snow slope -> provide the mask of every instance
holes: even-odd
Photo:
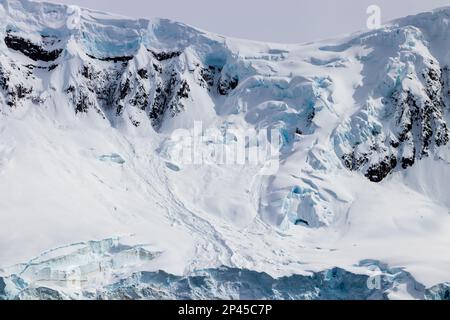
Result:
[[[450,202],[446,185],[450,177],[449,122],[450,9],[445,8],[396,21],[378,30],[302,45],[260,43],[223,37],[168,20],[135,20],[81,8],[19,0],[0,0],[0,235],[0,276],[10,280],[18,276],[32,287],[47,286],[72,297],[79,290],[94,290],[126,279],[137,272],[163,271],[180,276],[223,266],[267,273],[273,277],[310,274],[338,267],[357,274],[371,275],[373,271],[362,261],[375,261],[405,272],[427,288],[450,281]],[[181,129],[195,136],[196,120],[206,129],[216,129],[221,139],[204,142],[208,146],[224,145],[232,149],[237,143],[231,134],[239,130],[277,131],[282,138],[279,170],[274,175],[260,175],[265,163],[225,165],[221,163],[185,164],[176,155],[173,133]],[[384,290],[390,298],[419,297],[406,285]],[[100,243],[100,249],[84,249],[78,247],[84,243]],[[73,288],[73,277],[88,277]],[[249,140],[245,147],[250,151],[257,145]]]

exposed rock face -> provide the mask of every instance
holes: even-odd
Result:
[[[238,86],[239,82],[238,77],[221,76],[219,80],[218,89],[219,94],[224,95],[224,96],[227,95]]]
[[[179,57],[182,53],[181,51],[167,52],[156,52],[152,50],[149,50],[149,52],[151,52],[155,59],[156,59],[160,62],[172,59],[176,57]]]
[[[369,133],[368,128],[360,127],[355,120],[353,130],[357,130],[360,136],[365,136],[365,140],[355,142],[352,152],[342,155],[342,159],[346,168],[355,171],[362,171],[367,178],[374,182],[380,182],[395,170],[406,169],[414,165],[416,161],[431,155],[431,151],[448,144],[449,140],[449,131],[445,116],[449,109],[447,102],[449,98],[448,81],[448,67],[440,68],[438,62],[434,60],[424,61],[424,66],[416,74],[412,72],[400,83],[396,87],[388,97],[382,99],[384,107],[378,118],[390,122],[391,128],[387,127],[383,128],[375,124]],[[370,113],[366,111],[365,117]]]
[[[115,62],[115,63],[120,62],[126,62],[131,60],[134,58],[131,56],[127,56],[109,57],[96,57],[92,55],[87,54],[90,58],[102,61]]]
[[[381,182],[384,178],[388,176],[388,174],[394,170],[397,165],[397,159],[392,156],[381,160],[378,164],[370,166],[365,175],[366,175],[367,178],[374,182]]]
[[[205,87],[210,88],[214,86],[216,79],[218,71],[215,66],[210,66],[206,68],[201,68],[200,72],[201,78],[200,83]]]
[[[16,36],[8,32],[4,39],[5,43],[10,49],[14,50],[19,51],[31,59],[35,61],[42,61],[49,62],[58,59],[63,50],[61,49],[57,49],[49,51],[42,47],[33,43],[29,40]]]
[[[73,105],[76,113],[86,113],[92,109],[106,118],[105,111],[110,110],[110,106],[115,102],[115,95],[117,88],[120,74],[119,70],[124,67],[121,64],[100,70],[92,64],[88,63],[82,69],[78,71],[81,76],[67,86],[66,91],[69,100]]]
[[[193,72],[201,75],[197,83],[193,84],[189,82],[183,74],[183,70],[180,66],[184,63],[180,52],[162,52],[156,53],[149,50],[149,62],[147,66],[136,69],[132,66],[132,59],[107,60],[111,63],[105,69],[99,69],[97,65],[88,63],[80,72],[84,80],[76,86],[70,86],[67,91],[74,103],[76,112],[88,112],[91,107],[101,114],[106,110],[113,110],[116,116],[121,116],[127,107],[136,108],[146,113],[152,125],[156,130],[160,129],[165,117],[175,117],[185,109],[185,101],[191,98],[192,85],[198,85],[205,89],[212,95],[227,95],[237,87],[238,81],[236,77],[231,77],[221,74],[222,70],[212,66],[204,67],[199,62]],[[136,127],[140,126],[140,121],[129,118]]]
[[[146,113],[154,128],[159,129],[165,116],[174,117],[185,109],[185,105],[183,101],[190,98],[191,86],[180,68],[182,52],[156,52],[148,50],[148,65],[137,70],[132,66],[133,58],[128,56],[103,58],[98,58],[91,55],[87,55],[90,60],[84,61],[84,65],[78,72],[79,76],[67,84],[64,90],[73,106],[76,113],[86,113],[93,110],[106,119],[111,112],[117,116],[121,116],[125,108],[130,107],[137,108]],[[57,59],[62,50],[46,51],[40,47],[20,38],[9,35],[5,40],[9,47],[21,52],[34,60],[51,61]],[[9,74],[0,67],[0,89],[6,93],[8,105],[15,106],[18,101],[31,94],[32,89],[19,84],[12,86],[9,80]],[[205,75],[208,81],[201,85],[213,95],[215,91],[224,96],[237,87],[237,79],[219,79],[221,75],[213,72],[210,79]],[[46,69],[50,72],[58,66],[53,64],[51,67],[29,66],[30,74],[32,74],[34,69]],[[130,118],[131,122],[138,128],[140,121]],[[96,59],[103,62],[101,64],[95,63]],[[198,68],[206,70],[198,64]],[[213,86],[216,90],[210,91]]]
[[[166,114],[171,117],[175,117],[178,113],[183,111],[184,109],[183,99],[189,98],[190,87],[186,80],[183,80],[175,70],[165,70],[163,73],[163,78],[168,79],[165,81],[159,78],[157,81],[152,107],[150,114],[150,118],[154,127],[158,129],[161,127],[163,119]]]
[[[216,91],[219,95],[226,96],[238,86],[239,80],[237,76],[231,76],[223,72],[223,68],[212,66],[208,66],[200,69],[200,74],[201,78],[199,81],[201,85],[211,91],[211,90]]]
[[[14,107],[18,105],[20,101],[30,98],[33,91],[32,87],[25,83],[16,79],[22,76],[26,79],[31,77],[30,73],[28,73],[25,69],[13,64],[5,67],[4,68],[0,62],[0,94],[3,93],[5,100],[5,104],[10,107]]]
[[[127,47],[118,55],[104,47],[99,50],[91,50],[90,44],[85,47],[77,36],[75,41],[80,45],[80,50],[73,54],[67,46],[71,31],[50,30],[54,35],[45,35],[47,31],[42,29],[28,36],[21,28],[7,26],[3,40],[7,48],[32,60],[25,65],[11,61],[0,60],[0,101],[11,107],[17,107],[28,98],[38,103],[42,102],[39,96],[45,88],[36,89],[42,82],[43,72],[47,71],[49,76],[60,69],[71,77],[64,77],[61,89],[77,114],[84,114],[94,111],[104,119],[113,122],[122,117],[130,121],[135,127],[139,127],[144,119],[136,114],[144,114],[156,131],[160,129],[165,117],[173,118],[186,109],[186,101],[192,99],[192,87],[198,85],[204,88],[211,96],[229,94],[237,85],[237,78],[222,76],[221,70],[212,70],[210,79],[205,73],[206,82],[202,79],[203,83],[193,82],[186,77],[187,62],[184,49],[160,50],[162,49],[144,48],[140,53]],[[210,67],[200,59],[197,63],[197,73]],[[66,49],[68,59],[62,66],[58,60]],[[69,64],[75,70],[65,69]],[[60,90],[53,84],[51,90]],[[99,43],[105,39],[98,39]]]

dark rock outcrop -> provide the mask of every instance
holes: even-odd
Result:
[[[397,165],[397,161],[396,157],[391,155],[391,156],[384,159],[378,163],[374,165],[370,166],[366,173],[366,177],[373,182],[380,182],[384,180],[396,167]]]
[[[227,95],[238,86],[239,82],[239,79],[236,77],[222,76],[219,81],[218,88],[218,93],[221,95]]]
[[[6,99],[6,104],[11,107],[17,106],[18,102],[21,100],[29,97],[33,91],[33,88],[28,87],[21,83],[11,83],[11,73],[3,69],[0,64],[0,90],[3,91],[4,95]],[[20,70],[15,67],[15,71],[20,72]]]
[[[20,52],[31,59],[35,61],[42,61],[49,62],[58,59],[63,50],[59,49],[48,51],[41,46],[35,44],[28,40],[14,35],[8,32],[4,40],[7,47],[13,50]]]
[[[148,50],[153,56],[156,60],[160,61],[160,62],[172,59],[176,57],[179,57],[182,53],[181,51],[165,52],[157,52],[152,50]]]
[[[370,150],[363,152],[359,151],[361,143],[356,143],[353,147],[353,152],[343,155],[342,159],[345,167],[353,171],[361,171],[369,179],[374,182],[381,182],[400,165],[403,170],[414,165],[416,161],[431,155],[431,151],[448,144],[450,139],[450,133],[444,115],[450,91],[447,86],[448,82],[448,67],[439,69],[437,62],[430,63],[419,76],[422,86],[420,91],[414,91],[399,86],[388,99],[384,99],[386,113],[385,118],[392,119],[393,131],[387,139],[378,132],[373,132],[361,150]],[[365,130],[359,127],[355,130]]]
[[[181,79],[180,74],[173,70],[168,78],[169,80],[164,82],[162,81],[158,82],[156,89],[151,111],[149,115],[153,126],[158,130],[161,126],[164,115],[168,113],[171,117],[175,117],[180,112],[184,109],[183,99],[189,98],[190,88],[186,80]]]
[[[126,56],[108,57],[96,57],[92,55],[88,54],[86,55],[92,59],[94,59],[102,61],[113,62],[115,63],[122,62],[124,63],[129,61],[133,59],[133,57],[131,56]]]

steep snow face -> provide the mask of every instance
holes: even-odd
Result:
[[[338,152],[344,160],[345,166],[352,170],[362,170],[369,179],[378,183],[397,168],[406,169],[418,160],[436,153],[438,148],[447,145],[449,141],[449,132],[444,113],[449,109],[446,104],[448,67],[442,65],[433,57],[425,44],[422,31],[410,26],[396,29],[395,34],[390,29],[379,34],[366,36],[360,39],[363,45],[374,48],[372,53],[366,57],[368,61],[376,61],[383,73],[378,72],[370,66],[365,68],[365,81],[376,85],[369,93],[364,106],[344,126],[336,137],[336,144],[340,146]],[[396,52],[394,56],[382,56],[382,49]],[[348,148],[348,135],[352,145]],[[379,42],[382,37],[383,43]]]
[[[445,183],[450,178],[449,163],[450,53],[449,8],[396,21],[379,30],[306,45],[267,44],[221,37],[170,20],[135,20],[80,8],[21,0],[0,0],[0,268],[0,280],[8,281],[9,298],[25,287],[24,298],[34,295],[72,297],[85,294],[55,285],[77,277],[93,284],[82,289],[94,293],[96,285],[108,297],[117,297],[137,280],[146,283],[159,269],[178,276],[195,277],[198,270],[206,270],[205,278],[217,277],[218,267],[249,269],[249,273],[265,272],[275,277],[316,272],[310,287],[323,283],[320,272],[338,267],[347,270],[343,278],[360,283],[370,266],[361,262],[369,259],[394,268],[403,268],[409,284],[420,283],[423,289],[419,294],[409,286],[388,285],[378,292],[360,291],[361,295],[394,298],[444,296],[446,285],[425,289],[449,281],[450,207]],[[268,161],[247,161],[263,144],[276,151],[276,170],[267,175]],[[179,154],[179,134],[201,144],[187,150],[192,155],[200,151],[202,161],[187,161]],[[221,161],[217,155],[241,147],[245,148],[244,163]],[[271,133],[266,145],[254,137]],[[166,274],[176,287],[184,279]],[[307,298],[314,290],[291,295]],[[250,137],[242,143],[237,136],[243,132]],[[119,239],[128,238],[127,243],[101,239]],[[330,289],[327,294],[344,294]]]

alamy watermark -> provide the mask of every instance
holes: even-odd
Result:
[[[382,288],[382,281],[383,273],[379,266],[375,265],[368,266],[368,270],[371,271],[371,275],[369,277],[367,281],[367,285],[368,289],[373,290],[381,290]]]
[[[80,27],[81,19],[81,10],[80,8],[76,6],[71,5],[67,7],[67,11],[66,12],[68,16],[67,19],[66,23],[66,27],[70,30],[77,29]]]
[[[273,175],[277,173],[279,169],[280,159],[280,152],[283,140],[279,129],[263,130],[258,131],[253,129],[208,128],[204,128],[202,121],[195,121],[194,125],[192,130],[180,129],[174,131],[171,135],[169,140],[165,145],[165,154],[175,163],[181,165],[186,165],[203,166],[208,165],[231,166],[252,166],[260,169],[258,175]]]
[[[376,5],[371,5],[367,8],[366,12],[369,16],[366,21],[366,25],[368,29],[373,30],[381,28],[382,24],[381,23],[381,10],[380,6]]]

